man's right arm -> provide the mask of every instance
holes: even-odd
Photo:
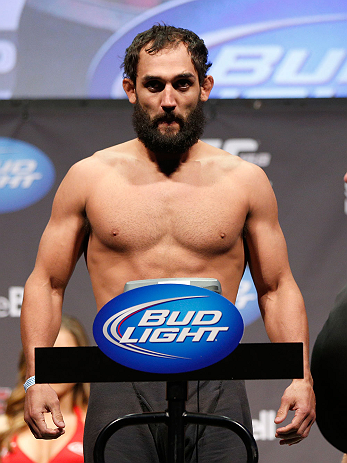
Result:
[[[53,346],[60,328],[63,299],[65,289],[77,261],[81,254],[83,241],[85,237],[85,218],[84,214],[86,197],[84,191],[86,183],[81,174],[81,169],[78,164],[72,167],[61,184],[54,199],[51,216],[41,239],[34,269],[25,286],[21,317],[21,332],[23,347],[27,365],[26,379],[34,375],[34,351],[35,347]],[[57,395],[49,385],[35,384],[27,389],[25,404],[25,419],[35,437],[49,439],[59,437],[63,432],[64,424],[59,405]],[[46,412],[51,412],[54,423],[57,427],[53,429],[47,428],[44,417]]]

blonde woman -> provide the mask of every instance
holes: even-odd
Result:
[[[23,352],[20,357],[18,382],[7,402],[5,415],[0,416],[0,463],[83,463],[83,438],[84,424],[89,392],[89,386],[85,384],[56,384],[52,385],[60,400],[66,425],[65,432],[58,440],[36,440],[24,420],[24,399],[25,395],[23,386],[26,368]],[[71,316],[63,315],[61,328],[55,344],[56,347],[71,347],[88,345],[88,340],[85,331],[79,322]],[[51,414],[47,414],[48,421]]]

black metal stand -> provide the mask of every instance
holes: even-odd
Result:
[[[117,431],[123,427],[140,424],[146,424],[163,423],[168,426],[168,444],[170,451],[168,457],[168,463],[185,463],[185,452],[184,439],[185,427],[188,423],[222,427],[229,429],[241,438],[246,448],[247,454],[247,463],[258,463],[258,452],[257,445],[251,433],[241,424],[227,417],[198,413],[190,413],[185,410],[185,403],[187,399],[187,381],[181,381],[175,382],[167,381],[167,394],[168,408],[166,412],[159,412],[135,414],[126,415],[111,422],[102,430],[97,439],[94,449],[94,463],[105,463],[104,456],[105,448],[110,437]]]
[[[107,382],[142,381],[167,381],[167,393],[168,409],[163,412],[146,413],[126,415],[111,422],[102,430],[96,442],[94,450],[94,463],[104,463],[104,451],[109,438],[117,431],[123,427],[140,424],[165,423],[168,427],[168,436],[169,452],[168,463],[184,463],[184,433],[185,427],[188,423],[222,427],[229,429],[234,432],[242,439],[247,451],[247,463],[258,463],[258,452],[256,443],[251,433],[241,424],[227,417],[196,413],[190,413],[185,410],[185,403],[187,399],[187,381],[191,380],[240,379],[290,379],[303,377],[303,343],[280,343],[276,344],[241,344],[226,358],[209,367],[190,372],[175,374],[167,374],[147,373],[125,367],[113,361],[103,354],[97,347],[53,348],[35,348],[36,383],[82,382]]]

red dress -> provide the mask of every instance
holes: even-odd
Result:
[[[83,441],[84,423],[81,415],[81,411],[78,407],[74,407],[74,412],[77,417],[77,427],[75,433],[65,447],[48,462],[51,463],[84,463],[83,452]],[[17,436],[14,436],[11,442],[11,451],[2,456],[2,463],[36,463],[35,461],[30,459],[26,454],[24,454],[17,444]]]

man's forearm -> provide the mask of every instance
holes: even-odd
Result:
[[[266,330],[270,340],[273,342],[302,342],[304,346],[304,374],[305,378],[311,380],[309,361],[309,332],[306,312],[303,299],[299,290],[295,288],[288,290],[280,289],[262,298],[262,311]]]
[[[40,347],[53,346],[59,331],[61,320],[61,312],[63,296],[61,292],[53,291],[50,285],[41,286],[33,282],[29,279],[25,287],[24,296],[21,314],[21,335],[23,347],[27,365],[27,377],[31,376],[35,374],[35,364],[34,351],[35,347]]]

